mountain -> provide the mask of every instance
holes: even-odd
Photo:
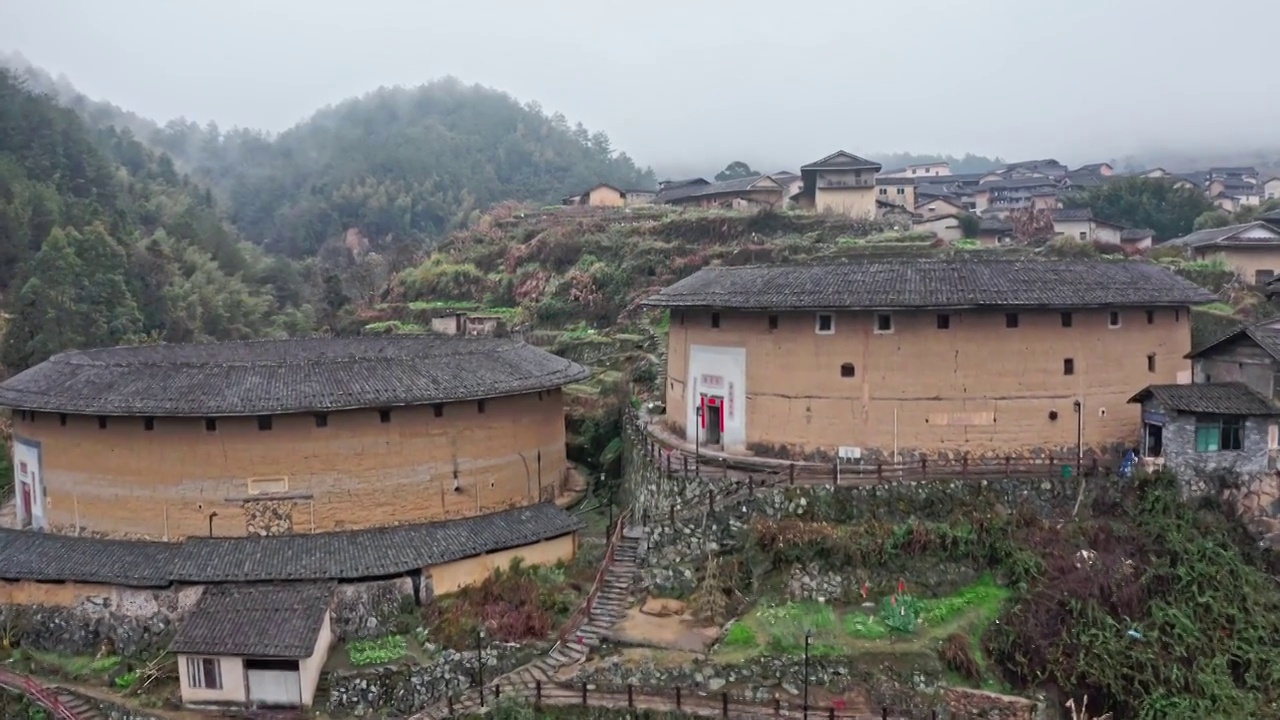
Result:
[[[247,338],[310,330],[313,312],[307,298],[309,282],[295,264],[242,241],[236,231],[223,222],[211,192],[178,172],[168,155],[157,154],[135,139],[130,131],[108,127],[92,131],[77,113],[30,89],[21,78],[0,69],[0,287],[8,306],[0,357],[9,372],[16,372],[64,349],[134,342]]]
[[[570,124],[561,113],[548,114],[536,103],[521,104],[506,93],[448,78],[413,88],[383,88],[324,109],[280,135],[245,129],[221,130],[216,124],[177,119],[162,126],[106,102],[89,100],[64,77],[55,78],[18,55],[0,56],[0,64],[16,68],[34,89],[50,94],[96,127],[114,126],[171,157],[175,167],[209,187],[226,208],[228,218],[248,240],[295,258],[315,256],[326,243],[350,240],[349,230],[376,250],[407,246],[416,250],[477,218],[486,208],[508,199],[548,204],[602,182],[625,187],[656,187],[652,171],[639,168],[626,153],[615,152],[607,135]]]

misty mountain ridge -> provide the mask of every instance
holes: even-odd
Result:
[[[189,128],[195,124],[180,117],[163,125],[103,100],[92,100],[79,91],[65,75],[54,76],[31,63],[19,53],[0,54],[0,64],[20,71],[34,89],[50,94],[85,117],[93,125],[112,125],[128,129],[145,142],[174,155],[175,162],[182,168],[194,159],[193,171],[200,177],[210,171],[203,157],[188,158],[188,149],[179,149],[171,141],[167,147],[156,142],[156,134],[182,127]],[[1054,157],[1072,166],[1095,162],[1109,162],[1120,172],[1162,167],[1172,172],[1199,170],[1214,166],[1253,165],[1264,173],[1280,173],[1280,147],[1244,148],[1220,141],[1207,141],[1203,149],[1171,148],[1144,148],[1122,157],[1080,156],[1076,153],[1056,154],[1047,148],[1040,156]],[[756,148],[744,148],[735,156],[676,163],[667,162],[654,166],[654,179],[712,177],[731,162],[742,160],[759,172],[797,171],[800,166],[817,158],[779,157],[774,153]],[[983,172],[1010,161],[1024,158],[967,154],[959,156],[944,153],[892,152],[871,149],[860,153],[883,164],[886,169],[918,163],[948,161],[954,172]],[[283,133],[275,134],[259,130],[236,128],[227,133],[238,137],[247,134],[268,142],[304,127],[353,102],[367,101],[380,90],[321,109]],[[588,180],[587,185],[597,182],[628,182],[611,175]],[[859,143],[851,143],[840,148],[859,153]],[[218,127],[210,121],[201,128],[205,132]],[[388,92],[414,92],[405,88],[383,89]],[[569,186],[564,194],[580,191],[583,187]],[[227,189],[214,181],[215,190],[221,194]],[[536,101],[525,105],[542,112]],[[637,180],[649,180],[642,170]],[[554,120],[564,118],[558,113],[550,116]],[[486,89],[499,95],[506,94]]]

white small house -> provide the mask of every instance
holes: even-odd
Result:
[[[310,707],[332,642],[329,606],[333,590],[331,583],[261,583],[210,585],[182,621],[170,649],[178,658],[181,694],[184,705],[202,707]]]

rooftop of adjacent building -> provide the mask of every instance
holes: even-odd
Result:
[[[759,310],[968,308],[973,307],[1068,307],[1167,306],[1180,307],[1212,302],[1217,296],[1157,264],[1138,260],[1058,260],[990,258],[941,259],[896,258],[861,260],[835,264],[728,266],[708,267],[646,299],[645,304],[657,307],[697,307]]]
[[[420,335],[341,338],[310,338],[212,343],[132,346],[65,352],[0,383],[0,406],[70,414],[212,417],[391,407],[482,399],[552,389],[587,378],[590,372],[578,364],[513,339]]]
[[[333,583],[267,583],[263,584],[232,584],[207,588],[183,620],[169,648],[171,652],[199,655],[297,659],[311,657],[335,588]]]

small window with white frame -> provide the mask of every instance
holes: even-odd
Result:
[[[875,328],[874,332],[878,334],[888,334],[893,332],[893,316],[889,313],[877,313],[875,316]]]
[[[1117,328],[1121,327],[1121,313],[1114,310],[1109,312],[1108,317],[1108,328]]]
[[[189,688],[199,689],[219,690],[223,688],[220,667],[220,662],[218,658],[188,656],[186,660],[187,677]]]
[[[247,493],[250,495],[258,495],[288,492],[288,478],[285,476],[274,476],[272,477],[265,477],[251,478],[247,479]]]
[[[817,313],[815,321],[815,332],[818,334],[834,334],[835,329],[834,326],[835,317],[833,313]]]

